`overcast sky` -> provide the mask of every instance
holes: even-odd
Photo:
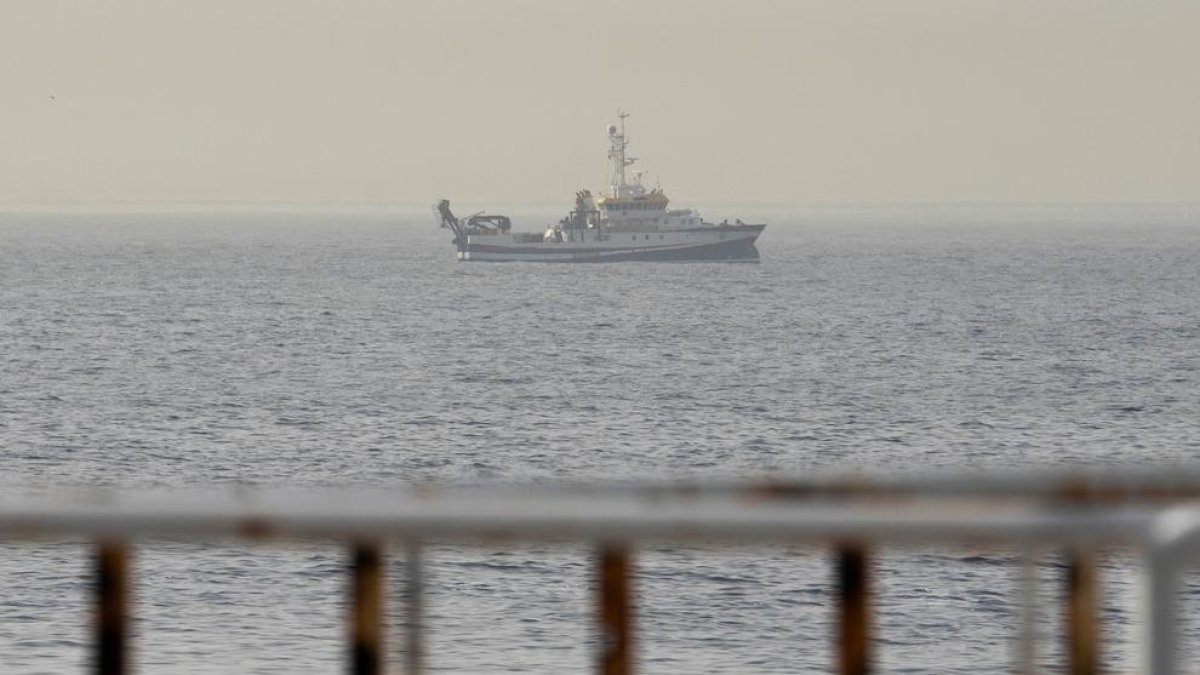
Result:
[[[632,154],[680,205],[749,202],[788,204],[1032,201],[1096,202],[1200,200],[1200,2],[889,0],[880,2],[459,0],[420,1],[292,0],[6,0],[0,8],[0,204],[120,202],[423,204],[444,196],[476,204],[567,203],[579,187],[602,188],[606,182],[604,129],[619,107],[628,110]]]

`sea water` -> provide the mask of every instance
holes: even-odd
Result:
[[[760,264],[458,264],[448,235],[423,209],[0,213],[0,486],[5,493],[110,490],[502,484],[938,472],[1195,463],[1200,445],[1200,210],[1184,205],[1146,207],[1002,207],[710,209],[709,218],[767,219]],[[312,673],[338,670],[344,661],[345,552],[331,545],[152,541],[136,549],[136,663],[146,673]],[[832,662],[832,573],[826,549],[764,546],[745,549],[656,547],[638,552],[639,656],[647,673],[826,673]],[[441,546],[428,551],[428,661],[434,672],[581,672],[592,660],[590,552],[575,545],[485,548]],[[877,564],[877,656],[883,673],[1008,673],[1018,630],[1020,558],[1015,551],[965,548],[884,550]],[[89,549],[80,541],[0,543],[0,668],[6,673],[77,672],[88,659]],[[1104,558],[1106,659],[1116,669],[1135,669],[1137,561],[1121,553]],[[1053,552],[1040,552],[1042,660],[1056,660],[1062,568]],[[538,229],[556,216],[552,209],[519,209],[517,226]]]

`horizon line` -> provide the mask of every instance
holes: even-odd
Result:
[[[265,201],[174,200],[168,201],[118,200],[80,201],[0,201],[0,213],[36,212],[74,212],[83,210],[116,211],[194,211],[198,210],[221,211],[304,211],[359,210],[366,211],[427,209],[436,206],[436,199],[425,203],[413,201],[368,202],[279,200]],[[716,201],[698,205],[698,209],[725,208],[756,208],[810,210],[850,210],[961,209],[969,208],[1022,209],[1035,208],[1056,209],[1200,208],[1200,198],[1189,200],[1125,200],[1107,201],[1031,200],[861,201],[798,202],[786,201]],[[488,203],[500,208],[543,209],[565,208],[561,203],[505,200]]]

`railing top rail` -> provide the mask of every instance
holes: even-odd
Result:
[[[0,537],[63,535],[111,537],[150,536],[285,538],[323,537],[434,540],[490,539],[641,542],[645,541],[818,542],[858,540],[882,543],[930,542],[955,543],[1141,543],[1159,509],[1130,505],[1091,509],[1071,504],[1053,505],[975,500],[935,501],[884,499],[835,503],[765,499],[749,495],[715,494],[665,497],[660,494],[524,494],[489,491],[479,493],[451,491],[404,495],[331,493],[306,495],[271,493],[231,496],[126,495],[119,498],[92,499],[0,498]]]

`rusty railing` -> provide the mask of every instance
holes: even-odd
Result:
[[[402,494],[242,494],[238,498],[147,495],[119,498],[7,498],[0,500],[0,536],[10,539],[51,536],[87,537],[95,541],[95,613],[92,662],[96,673],[119,674],[130,672],[130,553],[134,540],[155,537],[333,540],[349,549],[347,671],[365,675],[386,672],[384,568],[389,545],[407,558],[399,669],[411,675],[423,672],[424,656],[422,625],[422,547],[443,542],[552,541],[589,543],[595,548],[596,672],[610,675],[636,672],[635,552],[640,545],[669,543],[697,546],[758,543],[817,543],[835,549],[836,635],[830,637],[838,674],[859,675],[872,672],[871,552],[879,546],[985,544],[1061,550],[1068,568],[1064,607],[1066,672],[1089,675],[1100,672],[1096,551],[1122,546],[1144,553],[1146,594],[1143,673],[1175,675],[1179,660],[1176,639],[1177,587],[1184,566],[1200,542],[1200,506],[1190,505],[1200,494],[1200,474],[1174,471],[1116,475],[916,478],[868,482],[863,480],[650,486],[429,490]],[[1033,649],[1028,644],[1019,651],[1015,671],[1033,673]],[[1032,622],[1033,593],[1025,593],[1023,621]],[[1021,640],[1031,642],[1034,633],[1027,624]]]

